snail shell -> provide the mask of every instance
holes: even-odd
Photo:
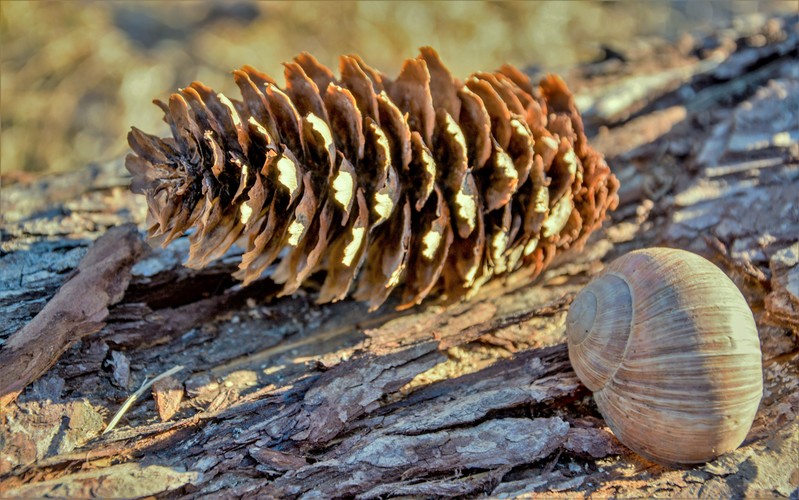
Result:
[[[752,314],[742,294],[723,272],[704,258],[686,251],[662,248],[633,251],[614,261],[575,297],[567,317],[567,334],[570,360],[579,378],[593,392],[597,406],[617,438],[634,451],[651,460],[665,464],[701,463],[739,447],[750,428],[762,396],[762,368],[759,338]]]

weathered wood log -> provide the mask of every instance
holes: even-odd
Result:
[[[315,306],[313,286],[291,297],[276,298],[277,287],[267,278],[243,289],[228,277],[236,255],[200,272],[183,268],[185,240],[165,250],[155,249],[133,266],[124,298],[110,308],[103,329],[76,342],[53,367],[21,393],[0,415],[0,496],[279,496],[283,497],[514,496],[528,493],[666,496],[792,495],[797,487],[799,452],[799,293],[797,289],[799,220],[799,126],[788,118],[799,102],[796,17],[735,33],[734,44],[716,42],[734,31],[697,39],[689,49],[632,54],[621,72],[602,62],[575,70],[567,79],[579,89],[587,125],[622,181],[621,204],[611,223],[580,254],[564,255],[535,283],[518,274],[488,285],[471,301],[449,306],[435,302],[397,314],[390,303],[374,313],[351,301]],[[765,394],[757,419],[743,447],[704,466],[672,471],[641,460],[616,441],[567,363],[562,324],[572,296],[606,261],[632,249],[654,244],[695,250],[719,264],[740,285],[756,316],[764,356]],[[120,162],[58,177],[3,187],[0,268],[0,340],[21,329],[54,298],[95,239],[117,224],[143,222],[142,206],[128,191]],[[176,413],[162,422],[153,399],[145,398],[132,408],[113,432],[101,434],[113,414],[142,381],[179,364],[187,367],[173,378],[184,391]],[[645,88],[637,95],[615,89]],[[7,344],[0,354],[11,357]]]

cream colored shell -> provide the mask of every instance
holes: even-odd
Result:
[[[654,248],[629,253],[614,261],[576,296],[567,317],[567,331],[570,359],[577,375],[592,392],[600,411],[617,438],[634,451],[654,461],[667,464],[704,462],[738,447],[750,429],[762,395],[762,370],[759,338],[752,314],[742,294],[723,272],[703,257],[681,250]]]

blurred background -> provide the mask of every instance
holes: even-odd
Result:
[[[168,134],[159,109],[149,103],[197,79],[226,94],[239,95],[229,71],[247,63],[282,80],[281,64],[303,50],[313,53],[321,62],[337,70],[337,55],[357,52],[372,66],[394,77],[404,59],[416,56],[418,46],[433,45],[455,76],[463,77],[474,71],[494,69],[506,61],[521,67],[557,71],[601,57],[604,47],[621,49],[648,36],[676,40],[682,35],[729,23],[736,16],[797,11],[796,0],[731,1],[529,2],[251,2],[158,2],[18,1],[0,0],[0,140],[0,171],[6,179],[27,177],[27,173],[55,172],[79,169],[90,163],[108,161],[126,154],[126,134],[131,124],[151,133]]]

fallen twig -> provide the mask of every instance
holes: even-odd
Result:
[[[130,396],[128,398],[109,423],[103,433],[104,435],[113,429],[136,400],[141,396],[155,383],[167,377],[175,374],[182,370],[185,367],[178,365],[162,373],[151,380],[148,381],[146,377],[140,388]]]

